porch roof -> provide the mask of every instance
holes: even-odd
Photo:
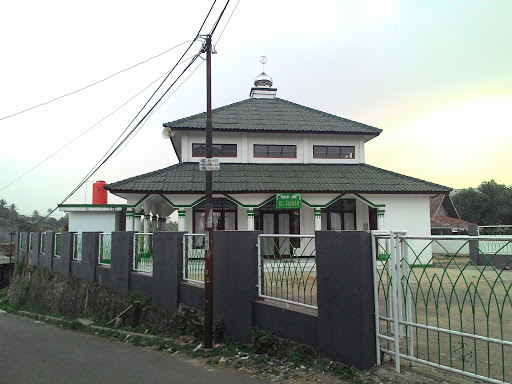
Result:
[[[227,163],[221,164],[220,171],[213,171],[213,192],[218,193],[272,193],[279,192],[346,193],[404,193],[417,194],[448,193],[452,189],[447,187],[389,171],[365,164],[280,164]],[[204,193],[205,187],[205,172],[200,171],[198,163],[181,163],[162,169],[109,184],[105,188],[113,193]]]
[[[217,108],[212,111],[214,131],[248,131],[255,132],[262,131],[285,132],[292,132],[364,134],[374,137],[380,134],[383,130],[371,126],[307,107],[280,98],[266,99],[256,99],[252,98]],[[205,130],[206,122],[206,114],[205,112],[164,124],[164,126],[177,130],[184,129]]]

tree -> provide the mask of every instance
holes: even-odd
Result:
[[[481,225],[508,225],[512,224],[512,188],[505,185],[497,184],[494,180],[482,182],[477,189],[470,188],[464,189],[454,196],[452,199],[461,219]]]
[[[32,218],[37,219],[35,220],[39,220],[41,218],[40,214],[38,210],[34,210],[32,214]]]
[[[18,215],[17,208],[16,204],[12,203],[9,207],[9,212],[11,217],[17,217]]]

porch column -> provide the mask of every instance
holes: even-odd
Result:
[[[139,213],[134,213],[134,228],[133,228],[135,232],[141,232],[142,227],[142,223],[143,213],[141,212]]]
[[[144,220],[143,229],[144,233],[150,233],[151,231],[150,215],[148,214],[147,214],[143,216],[143,222]]]
[[[383,209],[378,209],[377,212],[377,224],[378,230],[384,230],[385,228],[385,222],[384,218],[385,210]]]
[[[315,231],[320,231],[321,229],[321,209],[314,208],[314,215]]]
[[[178,231],[183,232],[187,231],[186,230],[186,211],[184,210],[179,210],[178,213]]]
[[[249,209],[247,213],[248,217],[248,229],[249,231],[253,231],[254,229],[254,210],[250,209]]]
[[[164,217],[159,217],[158,220],[158,231],[165,231],[165,226],[166,218]]]
[[[157,232],[158,230],[158,219],[156,215],[152,215],[151,218],[151,231],[153,232]]]
[[[133,209],[131,210],[126,212],[126,231],[133,231],[134,229],[134,220],[135,210]]]

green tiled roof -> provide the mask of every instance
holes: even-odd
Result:
[[[379,135],[382,131],[381,129],[333,115],[284,100],[277,98],[271,99],[249,99],[214,109],[212,113],[214,130],[273,131],[329,133],[364,134],[375,136]],[[164,126],[176,129],[205,129],[206,121],[206,113],[202,113],[164,124]]]
[[[448,193],[451,188],[428,182],[385,170],[365,164],[251,164],[225,163],[220,166],[220,171],[213,171],[213,191],[217,193],[302,192],[371,193]],[[180,163],[166,168],[106,185],[106,189],[114,193],[204,193],[205,187],[205,172],[200,171],[198,163]]]

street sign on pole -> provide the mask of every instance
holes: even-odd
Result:
[[[200,171],[213,171],[220,170],[220,163],[218,158],[201,158],[199,162],[199,167]]]

